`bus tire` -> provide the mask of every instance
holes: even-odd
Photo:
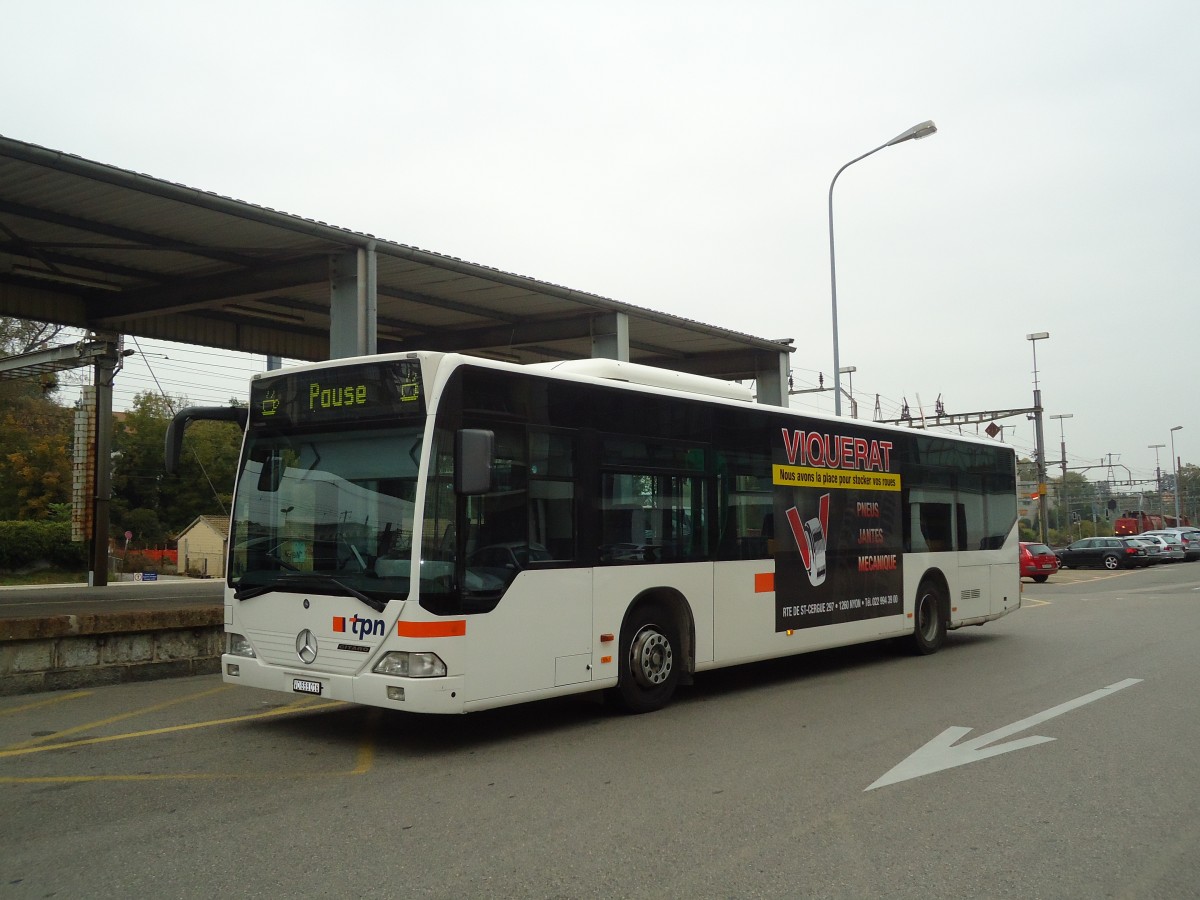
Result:
[[[914,609],[914,627],[912,645],[915,652],[920,655],[927,655],[937,652],[944,642],[947,629],[946,612],[948,605],[944,590],[934,579],[925,578],[920,584]]]
[[[679,681],[681,667],[684,663],[681,652],[681,643],[676,622],[664,607],[658,604],[642,604],[631,613],[621,632],[618,682],[614,695],[620,707],[626,712],[638,714],[660,709],[669,702]]]

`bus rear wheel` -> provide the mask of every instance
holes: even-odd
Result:
[[[620,706],[629,713],[643,713],[660,709],[669,702],[678,683],[682,662],[678,629],[672,617],[660,605],[642,605],[633,612],[622,631],[620,646],[620,667],[615,696]]]
[[[947,604],[943,589],[934,581],[927,579],[920,582],[914,612],[913,650],[920,655],[927,655],[937,652],[944,642],[947,628],[946,614]]]

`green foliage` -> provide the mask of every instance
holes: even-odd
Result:
[[[1200,466],[1192,464],[1183,464],[1178,473],[1180,504],[1181,514],[1188,516],[1192,524],[1196,525],[1200,520]]]
[[[1019,458],[1017,462],[1017,473],[1019,481],[1026,482],[1037,483],[1038,477],[1037,463],[1027,458]]]
[[[173,564],[162,562],[144,553],[136,551],[131,551],[121,560],[121,570],[126,573],[133,572],[152,572],[161,574],[165,572],[173,575],[175,570]]]
[[[7,356],[16,355],[44,348],[55,342],[65,329],[63,325],[0,316],[0,355]]]
[[[181,530],[200,514],[228,513],[242,434],[235,424],[220,422],[194,422],[186,432],[179,471],[174,477],[164,474],[164,448],[166,431],[174,412],[168,399],[149,393],[138,394],[114,435],[115,459],[113,477],[112,519],[115,532],[133,531],[138,544],[154,544]]]
[[[71,448],[73,413],[53,400],[56,381],[52,376],[0,380],[0,519],[46,519],[52,517],[52,506],[70,502],[71,482]],[[15,355],[43,348],[57,336],[62,327],[0,316],[0,355]]]
[[[71,531],[69,523],[30,521],[0,521],[0,571],[11,571],[25,569],[47,562],[59,568],[79,571],[87,568],[88,546],[84,543],[71,541]]]
[[[7,397],[0,397],[0,519],[50,519],[54,506],[69,502],[71,494],[71,465],[72,412],[37,394],[10,390]]]
[[[136,546],[157,546],[165,543],[169,537],[168,531],[159,518],[157,511],[151,509],[140,508],[129,511],[121,517],[121,523],[118,533],[123,535],[126,530],[134,535],[133,540]]]
[[[174,410],[171,399],[145,392],[136,397],[132,408],[114,424],[110,521],[113,534],[133,531],[137,544],[159,544],[202,514],[227,513],[231,500],[241,433],[232,423],[200,422],[188,428],[179,475],[169,477],[164,474],[164,438]],[[0,379],[0,520],[69,521],[71,496],[73,423],[74,411],[54,402],[55,378]],[[62,342],[62,326],[0,316],[0,356],[15,355]]]

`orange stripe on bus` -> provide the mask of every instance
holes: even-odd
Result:
[[[756,593],[771,592],[775,591],[775,578],[774,573],[756,573],[754,577],[754,589]]]
[[[451,620],[447,621],[397,621],[397,634],[402,637],[429,638],[463,636],[466,631],[466,620]]]

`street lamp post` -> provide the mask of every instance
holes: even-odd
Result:
[[[1062,475],[1060,487],[1060,507],[1065,507],[1067,515],[1068,529],[1070,534],[1070,514],[1069,501],[1067,497],[1067,484],[1066,480],[1067,472],[1067,460],[1065,450],[1065,432],[1062,420],[1073,418],[1073,414],[1059,414],[1048,417],[1053,420],[1060,420],[1060,460]],[[1061,526],[1061,510],[1060,512],[1060,528]]]
[[[1038,466],[1039,514],[1041,541],[1045,544],[1048,540],[1048,518],[1046,504],[1046,472],[1043,421],[1043,409],[1037,374],[1036,341],[1050,338],[1048,332],[1038,332],[1026,335],[1033,348],[1034,402],[1034,412]]]
[[[1179,526],[1181,517],[1180,510],[1178,462],[1175,452],[1174,445],[1174,433],[1182,429],[1182,425],[1170,428],[1172,460],[1174,479],[1173,489],[1175,514],[1175,526]]]
[[[830,252],[834,378],[835,415],[841,415],[840,357],[839,350],[837,308],[836,275],[833,216],[833,191],[837,180],[841,173],[851,165],[888,147],[911,140],[918,140],[936,133],[938,127],[930,120],[918,124],[878,147],[844,164],[835,174],[830,185],[828,197],[828,213]]]

